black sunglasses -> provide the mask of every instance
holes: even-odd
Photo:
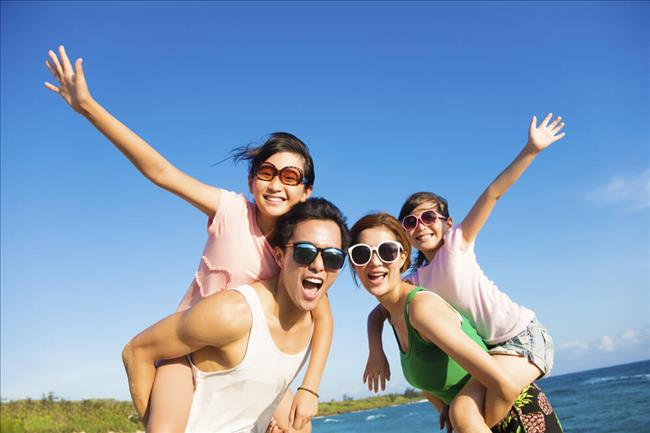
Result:
[[[346,255],[345,252],[338,248],[331,247],[325,248],[319,248],[309,242],[301,241],[286,245],[293,247],[293,258],[296,263],[304,265],[308,265],[312,263],[320,253],[323,261],[324,267],[330,270],[338,270],[342,268],[344,264]]]

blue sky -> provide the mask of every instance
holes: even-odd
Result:
[[[120,357],[121,348],[133,334],[173,311],[193,277],[205,239],[205,217],[181,200],[149,184],[92,126],[42,85],[50,76],[44,65],[47,51],[64,42],[71,57],[82,57],[92,95],[182,170],[205,182],[236,191],[246,191],[245,167],[226,162],[215,166],[234,147],[261,140],[270,132],[284,130],[297,134],[311,147],[316,164],[315,194],[331,199],[347,214],[350,224],[370,210],[398,211],[404,198],[416,190],[432,190],[448,198],[452,215],[461,220],[484,188],[518,153],[526,141],[529,118],[552,111],[565,117],[567,137],[540,155],[518,183],[503,197],[478,239],[476,250],[483,271],[517,302],[534,310],[556,339],[556,374],[650,358],[650,230],[649,226],[650,188],[648,3],[637,2],[372,3],[44,2],[2,2],[1,75],[1,393],[3,398],[38,397],[50,391],[67,398],[129,397]],[[361,379],[366,357],[365,319],[375,300],[354,284],[347,267],[330,291],[336,326],[332,353],[320,392],[324,399],[364,395]],[[400,391],[405,387],[393,338],[384,334],[394,374],[389,390]]]

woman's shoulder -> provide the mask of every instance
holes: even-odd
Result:
[[[423,320],[444,320],[454,318],[458,319],[462,323],[464,318],[445,300],[437,294],[422,287],[418,287],[412,291],[409,313],[409,317],[412,322],[417,323]]]

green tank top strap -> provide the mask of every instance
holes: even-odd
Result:
[[[417,293],[428,290],[416,286],[408,295],[404,308],[404,318],[408,335],[408,351],[403,353],[400,349],[400,357],[403,373],[409,384],[432,394],[448,404],[469,379],[468,373],[454,360],[434,344],[423,339],[410,322],[408,314],[408,307]],[[487,350],[484,344],[469,321],[449,305],[459,317],[462,331],[482,348]]]

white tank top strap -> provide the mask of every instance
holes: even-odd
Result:
[[[254,288],[249,285],[243,285],[232,289],[242,294],[246,300],[251,311],[252,322],[251,329],[246,352],[242,364],[246,361],[247,358],[255,359],[259,356],[266,356],[270,347],[275,347],[268,328],[266,317],[259,298]],[[254,346],[250,342],[255,342]]]
[[[255,289],[248,285],[232,288],[242,294],[249,306],[251,312],[252,322],[245,355],[240,363],[230,370],[211,373],[198,372],[194,366],[195,376],[195,389],[189,418],[185,429],[185,433],[199,433],[236,432],[256,433],[265,431],[272,416],[290,384],[307,358],[307,347],[298,354],[285,354],[279,350],[272,338],[261,302]]]

